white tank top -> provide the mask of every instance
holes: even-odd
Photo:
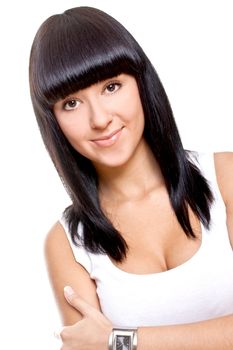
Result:
[[[208,181],[214,194],[215,200],[211,210],[212,223],[209,231],[202,226],[202,242],[198,251],[187,261],[181,265],[165,272],[139,275],[125,272],[113,264],[107,255],[89,253],[82,247],[75,246],[72,242],[65,223],[63,219],[60,220],[66,232],[76,260],[85,268],[96,283],[98,295],[102,311],[112,322],[114,326],[126,326],[137,327],[188,323],[201,321],[233,313],[233,252],[226,226],[226,218],[225,207],[217,184],[214,165],[213,154],[199,154],[197,164]],[[80,224],[78,230],[82,235],[82,225]]]

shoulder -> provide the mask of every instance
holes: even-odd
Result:
[[[215,165],[216,173],[217,180],[220,191],[226,207],[227,225],[230,241],[233,249],[233,184],[232,180],[233,174],[233,152],[222,152],[220,153],[215,153],[214,156]]]
[[[44,248],[45,258],[47,264],[47,268],[53,265],[58,264],[59,260],[68,263],[74,263],[75,259],[74,260],[74,255],[70,244],[64,229],[60,222],[58,220],[52,227],[47,234],[45,238],[44,244]]]
[[[214,154],[214,159],[216,174],[218,185],[224,201],[227,207],[232,209],[231,210],[233,211],[233,180],[232,182],[233,174],[233,152],[219,152]]]
[[[45,253],[50,253],[52,249],[53,250],[58,250],[58,252],[62,253],[65,249],[69,248],[70,250],[70,245],[66,234],[64,228],[58,220],[52,227],[47,234],[45,238],[44,246],[45,248]]]

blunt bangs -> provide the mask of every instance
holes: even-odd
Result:
[[[74,9],[69,10],[60,15],[53,16],[43,23],[36,36],[32,47],[30,68],[32,85],[31,86],[32,92],[36,98],[41,104],[45,103],[51,107],[59,100],[79,90],[98,82],[118,75],[122,73],[126,73],[137,77],[142,71],[144,66],[140,47],[130,33],[125,30],[122,25],[110,16],[98,10],[87,7],[80,7],[77,11]],[[93,9],[96,15],[93,18]]]

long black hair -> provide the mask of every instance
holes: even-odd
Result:
[[[87,250],[96,253],[106,253],[116,261],[120,261],[126,256],[127,244],[123,238],[103,212],[100,205],[98,194],[98,178],[94,167],[90,161],[75,150],[68,141],[59,127],[53,112],[54,104],[60,99],[64,98],[70,94],[97,82],[125,73],[134,76],[137,82],[145,118],[144,136],[154,155],[161,169],[173,209],[180,224],[187,236],[195,237],[189,220],[188,209],[189,206],[207,229],[210,223],[210,207],[213,197],[210,189],[206,180],[191,160],[188,152],[184,150],[167,96],[156,71],[142,49],[130,33],[117,21],[107,14],[97,9],[89,7],[78,7],[66,11],[62,14],[51,16],[40,27],[36,35],[32,46],[30,60],[30,87],[33,106],[43,140],[62,181],[72,201],[72,205],[67,208],[64,212],[74,243],[79,237]],[[81,221],[83,225],[83,234],[80,238],[77,228]]]

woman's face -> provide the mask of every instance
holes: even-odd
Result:
[[[73,147],[81,154],[92,161],[93,164],[103,165],[109,167],[114,167],[123,165],[130,159],[141,142],[144,128],[144,116],[137,84],[135,78],[126,74],[121,74],[116,77],[99,82],[87,88],[80,90],[64,99],[57,102],[54,107],[54,112],[57,120],[63,132]]]

